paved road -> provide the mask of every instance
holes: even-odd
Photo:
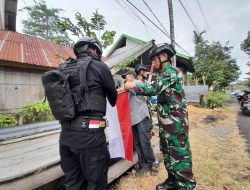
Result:
[[[230,101],[227,102],[227,106],[229,106],[233,108],[234,110],[238,112],[238,116],[237,121],[240,131],[240,133],[246,140],[247,146],[247,150],[250,154],[250,117],[242,114],[241,110],[240,109],[240,105],[238,103],[236,98],[231,98]]]

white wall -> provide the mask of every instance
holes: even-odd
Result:
[[[126,39],[126,46],[118,49],[113,52],[112,55],[113,56],[117,55],[125,51],[135,47],[139,47],[137,46],[141,45],[127,38]]]

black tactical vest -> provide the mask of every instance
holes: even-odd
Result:
[[[87,59],[81,59],[68,62],[65,63],[60,65],[59,70],[66,76],[68,76],[69,85],[71,90],[75,106],[75,109],[76,115],[81,113],[88,112],[100,112],[105,114],[106,112],[106,98],[105,96],[93,93],[89,88],[87,78],[87,72],[89,64],[93,61],[90,56],[85,58]]]

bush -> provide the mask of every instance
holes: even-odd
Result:
[[[16,126],[18,122],[15,116],[16,115],[8,114],[0,114],[0,128],[4,128]]]
[[[223,103],[227,96],[225,93],[221,93],[212,91],[211,90],[205,98],[206,103],[207,107],[213,109],[213,108],[222,107]]]
[[[51,110],[49,106],[48,102],[35,102],[37,103],[32,103],[25,106],[21,109],[21,114],[23,118],[23,122],[24,124],[37,122],[53,120],[54,118],[51,112]]]

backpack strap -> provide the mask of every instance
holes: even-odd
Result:
[[[88,92],[87,74],[87,70],[89,65],[92,61],[92,59],[90,58],[83,60],[79,59],[81,60],[77,60],[77,64],[79,64],[79,76],[81,84],[80,87],[81,85],[81,93]]]

